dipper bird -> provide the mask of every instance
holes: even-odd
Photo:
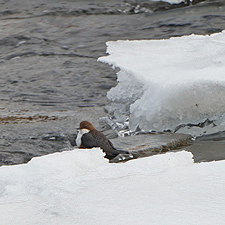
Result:
[[[80,148],[88,148],[99,147],[106,153],[105,158],[110,159],[108,160],[112,159],[121,153],[124,154],[129,154],[129,152],[127,151],[121,150],[117,150],[113,145],[106,137],[104,134],[97,130],[95,128],[90,122],[86,121],[82,121],[80,124],[79,132],[76,139],[77,146]]]

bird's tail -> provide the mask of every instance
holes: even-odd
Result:
[[[106,152],[105,158],[109,159],[109,162],[115,162],[128,161],[128,160],[136,158],[132,153],[126,150],[122,150],[116,149],[114,147],[113,151],[108,154]]]

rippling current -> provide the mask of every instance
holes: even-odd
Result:
[[[75,144],[76,128],[81,120],[87,119],[91,121],[111,137],[115,137],[113,130],[108,130],[106,126],[100,127],[98,123],[99,118],[105,116],[104,107],[108,102],[106,94],[109,89],[117,84],[115,71],[106,65],[97,62],[97,58],[104,55],[106,50],[105,41],[123,39],[160,39],[186,35],[193,33],[206,35],[225,30],[225,1],[204,1],[174,5],[162,2],[138,1],[97,1],[49,1],[8,1],[0,2],[0,66],[1,70],[0,89],[0,165],[8,165],[27,162],[33,157],[72,148]],[[218,134],[205,136],[198,139],[191,145],[184,148],[193,152],[195,156],[195,161],[207,161],[224,159],[225,139],[223,131]]]

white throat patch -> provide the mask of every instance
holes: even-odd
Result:
[[[91,132],[87,129],[82,129],[80,130],[79,131],[77,135],[76,141],[77,147],[80,147],[81,145],[81,139],[83,134]]]

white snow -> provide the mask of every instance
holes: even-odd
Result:
[[[120,120],[120,116],[124,115],[124,105],[126,101],[131,105],[127,107],[130,114],[130,127],[132,131],[138,126],[145,131],[153,130],[160,131],[166,129],[174,130],[179,124],[196,123],[202,122],[207,119],[213,120],[217,126],[205,128],[209,134],[225,129],[225,124],[225,32],[207,36],[193,35],[180,37],[176,37],[164,40],[143,40],[107,42],[107,53],[110,55],[99,58],[99,61],[104,62],[119,68],[118,77],[119,84],[114,88],[109,91],[107,97],[112,101],[116,102],[119,106],[115,106],[115,115]]]
[[[76,149],[32,159],[28,164],[12,166],[4,166],[0,168],[0,200],[1,224],[7,225],[22,224],[20,225],[46,224],[50,225],[79,224],[113,225],[118,224],[155,224],[159,225],[176,224],[224,224],[225,218],[224,210],[225,206],[225,161],[220,161],[207,163],[193,164],[192,154],[184,151],[134,160],[118,164],[109,164],[107,160],[103,158],[103,154],[99,148],[86,150],[80,150]]]

